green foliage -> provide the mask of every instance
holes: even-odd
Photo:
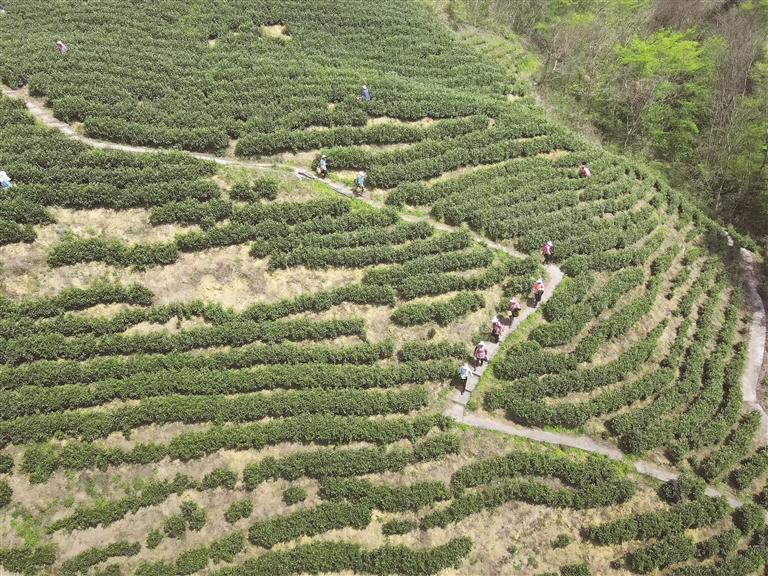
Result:
[[[353,503],[365,504],[369,507],[388,512],[416,511],[433,503],[450,499],[451,495],[447,487],[439,481],[428,481],[420,482],[407,486],[396,486],[378,485],[366,480],[354,478],[329,478],[322,481],[320,488],[320,497],[325,500],[346,500]]]
[[[56,561],[56,547],[52,544],[40,546],[19,548],[0,548],[0,565],[10,571],[30,575],[35,574],[39,572],[38,567],[50,567]]]
[[[618,544],[632,540],[641,540],[651,538],[665,538],[678,534],[685,529],[701,527],[711,525],[725,516],[730,510],[728,505],[724,498],[705,498],[680,504],[668,510],[647,513],[611,521],[598,526],[590,525],[585,531],[585,537],[598,545]]]
[[[227,509],[224,516],[226,521],[231,524],[232,524],[241,519],[249,517],[253,510],[253,503],[249,500],[244,500],[240,501],[232,502]]]
[[[11,501],[13,493],[12,489],[9,485],[6,480],[0,479],[0,509],[1,509],[8,505]]]
[[[5,473],[11,473],[13,469],[14,463],[13,458],[9,455],[4,453],[0,453],[0,473],[4,474]]]
[[[431,322],[435,322],[442,326],[446,326],[469,313],[485,307],[485,300],[481,294],[473,293],[461,293],[448,300],[429,303],[411,303],[405,304],[395,309],[392,315],[392,321],[401,326],[412,326]]]
[[[417,528],[417,523],[409,520],[400,520],[396,519],[385,522],[382,526],[382,532],[385,536],[394,535],[400,535],[405,534],[414,530]]]
[[[105,561],[110,558],[118,556],[133,556],[139,553],[141,546],[139,543],[132,543],[124,541],[118,541],[101,548],[92,548],[64,562],[61,567],[61,573],[67,576],[73,576],[77,574],[85,574],[90,567]]]
[[[154,549],[159,545],[163,538],[163,533],[158,530],[151,530],[148,534],[146,541],[146,547],[149,549]]]
[[[261,521],[252,524],[249,530],[249,540],[252,544],[269,548],[280,542],[286,542],[302,536],[311,536],[335,529],[346,527],[361,529],[367,527],[371,520],[371,512],[369,508],[363,505],[339,502],[337,503],[323,503],[312,509],[302,510],[289,515]]]
[[[233,568],[217,573],[217,576],[286,576],[299,573],[339,572],[347,570],[359,573],[368,573],[386,575],[418,576],[436,574],[446,569],[458,566],[471,551],[471,541],[467,538],[455,538],[440,546],[418,550],[414,550],[401,546],[389,546],[366,550],[355,544],[338,542],[317,542],[301,545],[282,551],[270,551]]]
[[[751,449],[754,438],[759,428],[760,422],[760,413],[752,412],[742,418],[736,429],[731,433],[719,449],[705,458],[699,466],[699,474],[708,481],[712,480],[720,476],[736,465],[739,460],[745,456]]]
[[[305,500],[307,496],[306,490],[301,487],[296,485],[292,485],[287,488],[283,493],[282,497],[285,504],[289,506],[301,502]]]
[[[706,488],[706,483],[701,479],[688,473],[682,472],[679,476],[664,483],[658,490],[659,497],[671,504],[677,504],[681,502],[697,500],[703,496]]]
[[[552,548],[564,548],[568,546],[572,541],[571,537],[566,534],[559,534],[552,543]]]
[[[587,563],[581,564],[572,564],[560,567],[560,576],[591,576],[591,571]]]
[[[748,536],[754,533],[765,526],[765,513],[763,509],[755,504],[747,502],[733,512],[733,523],[739,529],[743,535]]]
[[[685,561],[694,555],[695,547],[691,539],[686,536],[676,535],[671,535],[662,541],[642,547],[627,554],[625,558],[626,565],[634,572],[644,574],[663,568],[675,563]]]

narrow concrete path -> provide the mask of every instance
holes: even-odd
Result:
[[[522,427],[509,423],[465,413],[466,404],[480,377],[487,367],[488,363],[474,371],[468,380],[466,393],[461,394],[457,391],[445,413],[460,423],[480,429],[494,431],[545,443],[573,448],[606,456],[615,460],[623,459],[625,455],[617,448],[597,441],[589,437],[550,432],[534,428]],[[742,381],[742,389],[746,405],[762,413],[762,435],[768,439],[768,415],[759,403],[757,394],[766,338],[765,309],[757,291],[757,285],[751,253],[742,248],[742,261],[747,279],[752,316],[751,335],[747,368]],[[21,99],[31,114],[45,126],[58,130],[73,139],[96,148],[116,150],[131,153],[177,153],[181,151],[170,149],[128,145],[90,138],[78,133],[68,124],[55,118],[51,110],[45,106],[42,100],[31,97],[26,90],[14,90],[4,85],[0,85],[3,94],[9,97]],[[299,178],[315,180],[344,196],[355,198],[354,192],[350,188],[340,183],[318,178],[312,173],[284,165],[222,157],[211,154],[182,151],[190,156],[224,165],[255,169],[288,168]],[[636,461],[633,465],[637,473],[663,482],[676,477],[678,473],[650,462]],[[564,277],[558,266],[548,265],[547,270],[547,281],[542,303],[550,298],[554,289]],[[495,250],[500,250],[518,258],[523,254],[471,232],[474,239]],[[430,221],[437,229],[448,231],[459,229],[424,216],[400,215],[406,221]],[[725,496],[732,507],[738,507],[742,504],[734,494],[708,487],[707,494],[713,496]],[[508,327],[501,336],[501,341],[505,340],[514,329],[535,310],[529,307],[522,311],[511,331]],[[498,345],[488,342],[489,361],[498,350]],[[361,199],[370,205],[381,208],[383,204],[369,198]]]
[[[760,436],[764,441],[768,441],[768,415],[760,402],[759,394],[760,390],[762,366],[764,361],[766,344],[766,313],[764,303],[758,291],[758,282],[754,267],[753,253],[741,247],[740,252],[741,264],[747,287],[747,305],[751,314],[750,335],[748,344],[747,365],[742,375],[741,386],[744,403],[749,409],[758,411],[761,415]]]

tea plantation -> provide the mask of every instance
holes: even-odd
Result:
[[[117,0],[75,3],[18,0],[0,16],[0,168],[13,178],[0,204],[0,572],[25,574],[266,575],[315,573],[576,575],[599,574],[747,575],[763,572],[768,561],[768,446],[760,413],[745,407],[742,380],[751,358],[749,293],[738,250],[758,246],[707,217],[651,170],[591,144],[547,117],[508,61],[486,54],[470,33],[455,34],[422,2],[386,0],[208,2],[165,0],[145,5]],[[521,318],[506,326],[490,363],[463,391],[456,374],[479,340],[491,341],[490,320],[496,313],[504,320],[512,296],[524,304]],[[358,170],[366,172],[367,193],[356,200],[347,185]],[[548,288],[544,302],[534,309],[529,288],[541,276]],[[538,247],[552,239],[556,264],[542,265]],[[329,180],[313,176],[322,154],[328,159]],[[594,176],[580,179],[578,167],[587,162]],[[364,83],[374,97],[368,102],[357,97]],[[69,123],[75,135],[64,133],[53,118]],[[63,55],[52,47],[61,38],[70,49]]]

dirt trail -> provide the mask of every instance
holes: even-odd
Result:
[[[768,415],[760,402],[759,393],[761,372],[765,354],[766,340],[766,313],[763,301],[758,291],[758,283],[754,268],[753,254],[742,247],[740,251],[742,269],[745,277],[747,288],[747,302],[751,315],[750,334],[747,365],[742,376],[741,386],[744,403],[750,409],[760,411],[761,417],[760,435],[764,441],[768,440]]]
[[[465,414],[465,407],[481,375],[487,367],[487,363],[471,375],[464,394],[456,393],[445,413],[458,422],[478,429],[489,430],[550,444],[568,447],[603,455],[615,460],[622,460],[626,455],[615,447],[596,441],[589,437],[544,431],[540,429],[524,427],[471,414]],[[742,264],[747,278],[752,314],[751,336],[749,349],[748,366],[742,380],[742,389],[746,405],[761,412],[763,419],[762,434],[764,438],[768,436],[768,415],[759,403],[757,394],[766,336],[765,309],[758,294],[751,253],[742,248]],[[2,84],[2,91],[6,96],[22,99],[30,113],[45,126],[58,130],[71,138],[97,148],[117,150],[132,153],[170,153],[179,151],[168,149],[126,145],[90,138],[78,133],[68,124],[55,118],[42,101],[31,97],[26,90],[13,90]],[[255,169],[271,169],[281,166],[275,163],[266,163],[222,157],[211,154],[185,152],[193,157],[219,164]],[[633,467],[637,473],[662,481],[678,477],[676,472],[646,461],[635,461]],[[342,184],[316,178],[313,174],[296,168],[293,173],[299,178],[314,180],[349,198],[355,196],[350,188]],[[542,303],[550,298],[554,289],[564,277],[558,266],[548,265],[546,288]],[[519,252],[472,233],[474,239],[495,250],[500,250],[517,257],[523,256]],[[436,228],[446,231],[459,229],[423,216],[402,215],[404,220],[413,221],[423,220],[431,222]],[[734,494],[709,487],[706,494],[713,496],[725,496],[732,507],[738,507],[742,504]],[[515,326],[502,335],[502,342],[529,315],[535,312],[535,308],[526,308],[520,315]],[[488,343],[489,360],[498,352],[498,344]],[[363,198],[366,203],[379,208],[383,206],[381,202]]]

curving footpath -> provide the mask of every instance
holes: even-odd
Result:
[[[758,411],[761,415],[760,436],[764,441],[768,441],[768,415],[759,400],[760,380],[766,345],[766,313],[764,303],[758,291],[758,283],[754,268],[753,254],[744,248],[740,248],[741,265],[747,288],[747,303],[751,313],[750,336],[748,347],[748,359],[746,368],[742,376],[741,386],[744,404],[750,409]]]
[[[587,437],[547,431],[466,413],[466,406],[480,378],[499,349],[500,344],[487,343],[489,362],[474,371],[468,379],[465,393],[454,392],[444,413],[459,423],[475,428],[603,455],[614,460],[622,460],[626,455],[616,447]],[[758,401],[759,380],[764,354],[766,335],[765,307],[757,291],[757,280],[754,272],[752,254],[742,247],[741,261],[747,283],[752,317],[748,365],[742,380],[742,390],[746,406],[762,414],[761,436],[768,441],[768,415]],[[3,95],[23,100],[30,113],[45,126],[58,130],[73,139],[96,148],[109,149],[132,153],[180,153],[171,149],[127,145],[90,138],[78,133],[68,124],[55,118],[41,100],[30,97],[27,90],[14,90],[0,84]],[[316,181],[344,196],[355,198],[353,191],[343,184],[318,178],[312,173],[276,163],[267,163],[221,157],[211,154],[184,151],[192,157],[225,165],[256,169],[290,168],[297,178]],[[677,478],[678,472],[647,461],[634,461],[633,466],[636,473],[661,481]],[[547,302],[564,275],[556,265],[548,265],[546,288],[541,302]],[[471,232],[472,238],[491,248],[518,257],[523,254]],[[743,504],[732,492],[708,487],[706,493],[711,496],[724,496],[732,507],[737,508]],[[427,217],[401,215],[402,219],[410,221],[427,220],[440,230],[450,231],[459,229]],[[522,311],[511,329],[506,329],[499,340],[501,344],[536,308],[529,307]],[[359,199],[375,207],[381,207],[382,203],[366,198]]]

